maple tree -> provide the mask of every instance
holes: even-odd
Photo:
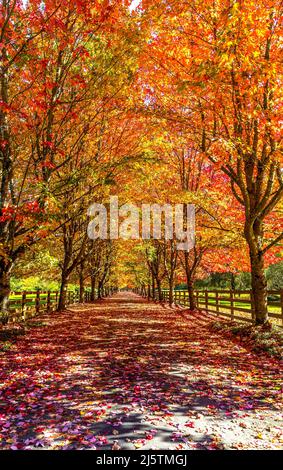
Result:
[[[7,319],[10,275],[19,257],[31,246],[50,233],[53,218],[54,206],[58,206],[58,194],[65,190],[65,184],[69,183],[67,173],[82,158],[82,150],[85,146],[87,137],[92,134],[96,144],[97,121],[102,123],[107,105],[117,106],[126,86],[130,84],[135,60],[134,47],[128,42],[126,20],[128,14],[120,2],[111,5],[106,2],[98,2],[92,6],[86,1],[43,2],[37,1],[20,2],[8,0],[1,2],[1,108],[0,113],[1,135],[1,184],[0,247],[1,251],[0,272],[0,304],[3,318]],[[121,68],[121,61],[127,57],[127,66]]]
[[[231,211],[232,197],[231,191],[225,175],[218,171],[206,160],[201,148],[201,141],[193,140],[193,135],[189,136],[187,131],[182,124],[168,124],[162,117],[162,129],[150,140],[151,150],[157,161],[155,165],[155,172],[152,174],[152,166],[147,170],[143,167],[144,175],[137,188],[130,194],[138,201],[158,201],[161,205],[168,203],[184,202],[194,204],[196,212],[196,243],[194,248],[189,251],[177,251],[176,244],[164,241],[153,241],[149,245],[147,261],[154,280],[153,291],[155,286],[161,298],[161,284],[169,288],[170,305],[173,301],[173,291],[176,280],[176,275],[185,277],[189,296],[189,304],[191,311],[196,308],[194,289],[195,280],[209,267],[210,271],[218,271],[220,265],[223,272],[228,268],[221,262],[221,251],[229,249],[231,254],[236,247],[242,246],[240,231],[240,225],[235,214],[239,209],[239,205]],[[233,260],[240,270],[243,264],[238,256]],[[225,196],[222,195],[225,186]]]
[[[99,292],[113,274],[105,255],[99,256],[99,243],[90,244],[86,234],[88,206],[95,200],[105,201],[113,193],[140,206],[144,202],[174,203],[181,202],[195,204],[197,216],[196,245],[190,252],[177,253],[174,242],[150,240],[143,262],[139,251],[131,264],[131,283],[138,282],[148,294],[156,288],[161,298],[162,285],[170,288],[170,305],[176,279],[186,278],[191,310],[195,308],[194,284],[197,278],[213,272],[237,272],[242,268],[251,270],[256,323],[267,323],[267,287],[264,268],[278,261],[282,244],[282,122],[280,118],[282,103],[281,25],[282,5],[278,0],[243,3],[193,0],[190,4],[169,0],[160,3],[146,0],[130,6],[131,2],[51,1],[41,2],[34,0],[23,2],[6,0],[1,3],[1,113],[0,298],[2,316],[7,319],[10,275],[20,257],[34,245],[44,246],[50,242],[61,269],[61,299],[71,278],[80,280],[81,300],[85,281],[90,282],[93,300],[96,284]],[[110,261],[119,271],[119,254],[120,246]],[[60,308],[64,308],[64,300],[60,301]]]
[[[225,174],[228,179],[235,200],[242,208],[238,214],[243,214],[242,229],[249,252],[256,320],[258,324],[268,322],[266,283],[264,271],[264,262],[270,251],[278,248],[282,239],[282,214],[278,210],[283,196],[282,173],[282,123],[279,116],[282,105],[282,65],[279,59],[282,45],[282,3],[277,1],[244,3],[239,1],[230,2],[196,1],[186,4],[168,0],[159,4],[146,0],[137,14],[147,22],[149,15],[153,20],[148,28],[148,62],[143,61],[142,68],[147,85],[143,90],[149,104],[150,112],[155,115],[164,117],[170,122],[181,122],[190,134],[193,128],[195,146],[199,144],[204,158]],[[276,217],[280,221],[274,226]]]

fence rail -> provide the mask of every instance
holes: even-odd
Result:
[[[57,310],[59,298],[59,291],[41,291],[21,291],[19,292],[15,291],[11,292],[9,302],[9,315],[8,322],[11,323],[25,321],[38,315],[44,313],[51,313]],[[78,303],[80,299],[79,291],[66,291],[66,306],[72,305]],[[110,295],[115,290],[112,288],[105,288],[102,292],[102,297]],[[89,302],[91,295],[90,291],[86,290],[84,293],[84,302]]]
[[[253,323],[255,319],[253,299],[251,290],[195,290],[194,293],[196,305],[198,309],[206,311],[217,316],[222,316],[232,320],[243,321]],[[268,290],[268,313],[271,320],[276,324],[283,327],[283,290]],[[184,290],[174,290],[174,303],[185,307],[189,306],[188,292]],[[154,297],[157,300],[169,301],[169,290],[163,288],[162,293],[162,299],[158,299],[157,292]]]

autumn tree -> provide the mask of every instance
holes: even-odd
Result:
[[[264,270],[266,255],[278,247],[282,241],[282,218],[277,210],[283,195],[282,172],[282,128],[280,118],[282,102],[282,64],[280,60],[282,28],[282,3],[276,0],[268,2],[254,2],[228,1],[222,2],[194,0],[188,4],[169,0],[160,4],[150,1],[143,2],[143,9],[136,13],[146,22],[150,14],[148,50],[149,61],[142,64],[146,85],[143,89],[151,106],[151,112],[165,117],[171,122],[182,122],[190,134],[191,126],[195,128],[196,141],[201,135],[204,157],[228,177],[236,206],[240,205],[239,215],[243,213],[242,232],[248,246],[256,323],[263,324],[268,322],[266,281]],[[279,224],[274,221],[280,216]]]
[[[1,136],[1,166],[0,237],[0,304],[3,316],[7,316],[7,307],[10,275],[16,261],[28,248],[41,240],[42,235],[49,231],[54,203],[54,187],[58,188],[61,171],[67,171],[67,164],[78,155],[85,136],[93,131],[93,123],[111,100],[116,106],[127,85],[131,82],[135,61],[134,46],[129,40],[127,4],[103,2],[92,5],[85,1],[41,2],[34,0],[22,3],[8,0],[1,2],[1,107],[0,114]],[[136,31],[132,27],[132,38]]]

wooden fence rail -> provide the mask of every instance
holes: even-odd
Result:
[[[232,320],[243,321],[253,323],[255,318],[253,302],[251,290],[195,290],[194,295],[197,308],[201,310],[204,310],[214,315],[228,318]],[[268,290],[268,313],[271,320],[276,324],[283,327],[283,290]],[[189,306],[188,294],[186,290],[174,290],[174,303],[185,307]],[[156,291],[153,299],[157,300],[169,301],[169,291],[166,289],[162,289],[162,299],[159,299]]]
[[[58,291],[41,291],[25,291],[17,292],[15,291],[11,292],[9,302],[9,323],[25,321],[38,315],[44,313],[50,313],[56,311],[58,307],[59,293]],[[79,303],[79,291],[67,291],[66,298],[66,306]],[[116,290],[113,288],[107,288],[102,289],[102,298],[112,294]],[[90,302],[90,291],[86,290],[84,293],[84,302]]]

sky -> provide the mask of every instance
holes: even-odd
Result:
[[[129,8],[130,8],[130,11],[135,10],[133,9],[137,9],[135,8],[140,4],[141,0],[133,0]]]

